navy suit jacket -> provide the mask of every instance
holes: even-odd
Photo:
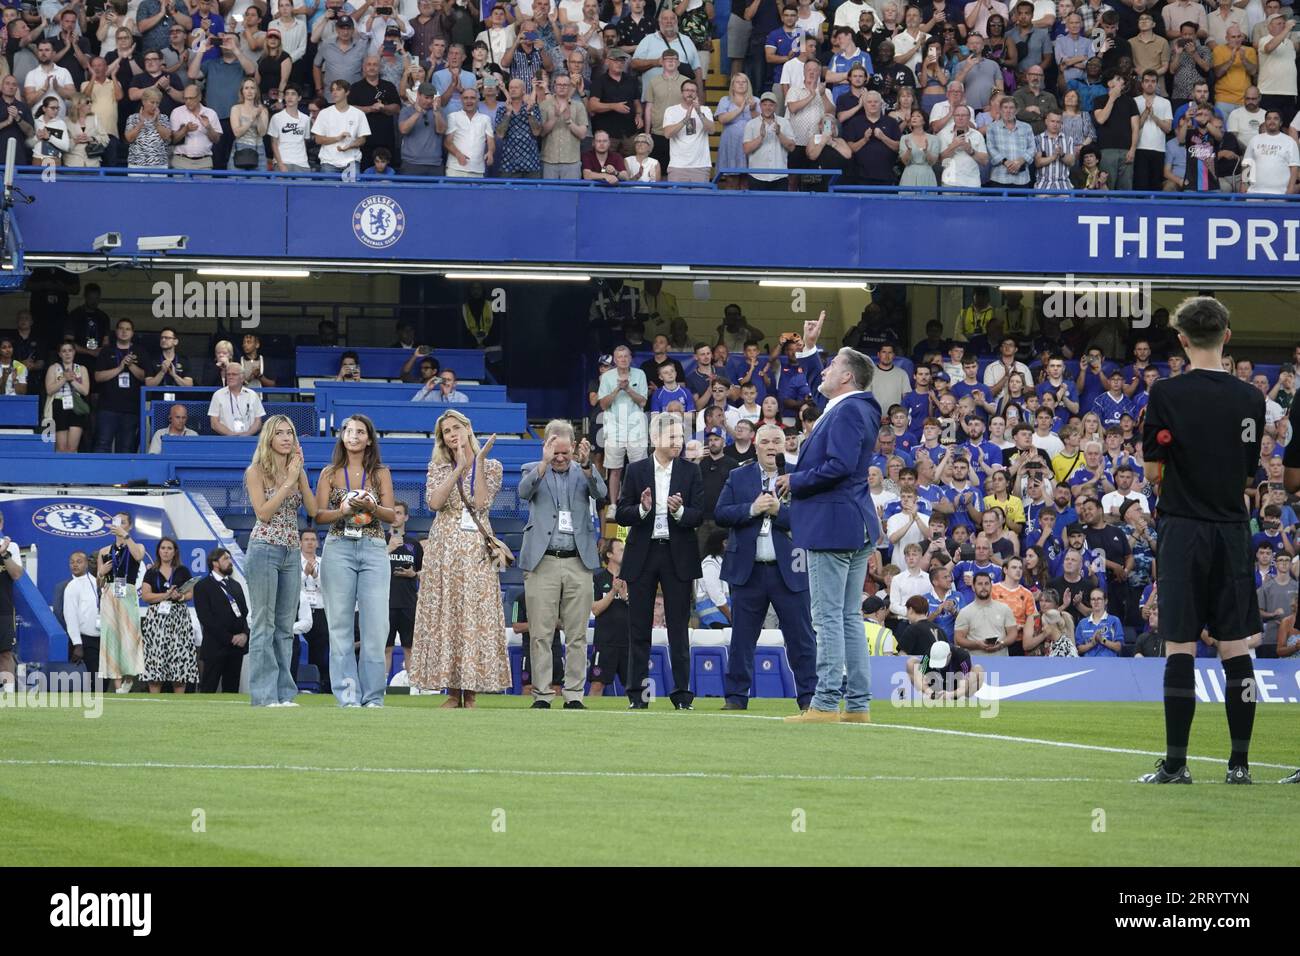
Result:
[[[867,481],[867,474],[880,428],[881,410],[875,398],[868,392],[851,393],[822,416],[804,441],[790,479],[792,521],[795,545],[802,549],[855,551],[880,538],[880,526]]]
[[[730,472],[721,491],[714,513],[715,522],[721,527],[731,528],[720,575],[731,586],[742,586],[749,582],[754,566],[758,538],[764,516],[750,514],[751,506],[762,492],[762,475],[758,462],[750,462]],[[807,571],[796,571],[794,566],[789,503],[782,503],[777,515],[772,516],[772,540],[780,572],[787,587],[794,592],[808,591]],[[777,472],[784,472],[784,462],[778,457]]]

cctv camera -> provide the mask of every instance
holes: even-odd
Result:
[[[140,252],[153,252],[182,251],[186,249],[188,242],[188,236],[179,235],[171,236],[154,236],[140,237],[137,242],[137,247]]]
[[[93,243],[93,250],[97,252],[107,252],[119,248],[122,244],[121,234],[117,232],[109,232],[96,237]]]

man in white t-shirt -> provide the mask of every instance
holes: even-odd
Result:
[[[865,2],[855,2],[855,0],[847,0],[836,9],[834,19],[834,26],[847,26],[855,30],[858,30],[861,13],[867,10],[872,10],[879,22],[879,14],[873,5]]]
[[[311,133],[311,121],[308,114],[300,112],[298,108],[302,95],[296,84],[288,84],[284,93],[285,109],[273,115],[268,128],[277,170],[281,172],[311,172],[307,149],[307,140]]]
[[[446,154],[446,173],[447,177],[480,178],[485,175],[487,166],[493,163],[495,144],[494,132],[489,117],[478,110],[479,96],[477,90],[471,87],[461,91],[462,110],[452,112],[448,118],[445,140]]]
[[[1143,512],[1149,514],[1149,506],[1146,496],[1133,488],[1135,477],[1135,473],[1131,465],[1125,463],[1118,466],[1113,473],[1116,490],[1105,495],[1101,500],[1103,512],[1107,518],[1120,519],[1121,506],[1128,500],[1136,501]]]
[[[1154,70],[1146,70],[1142,75],[1140,92],[1134,99],[1138,115],[1139,132],[1134,161],[1133,186],[1136,190],[1159,191],[1162,187],[1166,142],[1172,128],[1172,112],[1170,100],[1158,94],[1159,74]]]
[[[244,388],[244,375],[242,366],[231,362],[226,366],[224,376],[226,386],[215,392],[210,403],[208,414],[212,430],[217,434],[231,436],[249,436],[257,434],[261,429],[265,413],[259,396],[254,391]]]
[[[487,44],[489,51],[488,62],[501,64],[508,54],[512,53],[516,44],[516,26],[507,23],[507,6],[498,2],[492,9],[485,23],[486,29],[478,33],[475,41]]]
[[[1263,127],[1266,114],[1260,107],[1261,95],[1257,86],[1249,86],[1245,92],[1242,107],[1233,111],[1228,118],[1227,128],[1237,139],[1243,150],[1249,147],[1250,143]]]
[[[1250,164],[1249,186],[1247,192],[1253,194],[1293,194],[1300,191],[1300,153],[1296,141],[1281,132],[1281,115],[1275,110],[1269,110],[1266,115],[1263,131],[1256,135],[1247,149],[1243,161]]]
[[[361,158],[361,148],[370,132],[369,122],[364,112],[348,104],[349,84],[343,80],[336,80],[329,86],[334,105],[320,111],[312,128],[312,134],[320,148],[320,163],[322,172],[335,172],[356,171]]]
[[[66,114],[66,100],[77,92],[74,81],[69,71],[54,62],[54,43],[48,39],[41,39],[36,46],[38,66],[27,74],[23,82],[26,101],[29,107],[35,108],[47,95],[54,95],[60,99],[59,118]]]
[[[666,108],[663,118],[664,135],[670,142],[670,155],[667,180],[678,182],[709,182],[712,169],[708,136],[716,129],[711,109],[699,103],[698,85],[692,80],[686,80],[680,88],[682,103]]]

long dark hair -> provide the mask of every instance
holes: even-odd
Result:
[[[170,542],[173,547],[173,564],[174,568],[178,568],[182,566],[181,557],[178,542],[174,538],[167,536],[160,537],[155,548],[155,567],[161,567],[162,561],[160,554],[161,547],[164,542]]]
[[[332,482],[335,472],[346,469],[348,453],[343,441],[342,434],[349,421],[360,423],[366,430],[369,440],[369,444],[363,453],[362,461],[364,473],[369,483],[374,485],[380,471],[384,468],[379,450],[377,433],[372,420],[362,414],[352,414],[339,425],[339,436],[333,451],[331,462],[327,469]]]
[[[1025,564],[1022,583],[1031,590],[1041,591],[1045,588],[1050,577],[1049,560],[1045,550],[1042,545],[1034,544],[1027,548],[1024,557],[1030,552],[1034,552],[1038,560],[1036,568],[1032,572]],[[1022,566],[1024,564],[1022,556]]]

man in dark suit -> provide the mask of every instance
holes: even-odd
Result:
[[[200,693],[216,693],[219,685],[224,693],[238,693],[241,671],[248,644],[248,606],[242,587],[232,578],[233,564],[227,549],[215,548],[208,556],[209,575],[198,582],[194,589],[194,604],[202,631],[200,654],[203,665],[200,687]]]
[[[881,410],[869,390],[875,369],[869,357],[848,347],[842,348],[825,371],[818,389],[829,401],[803,442],[793,471],[776,479],[777,494],[792,496],[791,515],[794,543],[807,557],[812,615],[817,639],[817,688],[810,705],[801,715],[785,719],[796,722],[869,722],[870,684],[869,661],[860,610],[868,557],[880,535],[880,526],[866,478],[880,426]],[[841,699],[846,703],[846,714],[838,713]],[[812,325],[820,328],[825,314]]]
[[[616,510],[618,524],[628,527],[621,575],[628,584],[630,653],[628,690],[631,710],[648,708],[652,692],[648,669],[656,589],[662,587],[674,686],[671,699],[677,709],[691,709],[694,696],[689,689],[690,673],[689,620],[694,580],[701,576],[701,564],[695,530],[702,523],[702,476],[697,465],[679,457],[685,436],[680,416],[673,413],[662,413],[652,420],[650,431],[655,454],[627,467]]]
[[[790,506],[773,493],[777,477],[784,472],[785,431],[774,424],[759,428],[755,444],[758,460],[731,471],[723,487],[713,514],[719,526],[731,529],[720,575],[731,587],[732,631],[725,687],[727,696],[723,710],[746,710],[752,684],[755,646],[769,605],[776,611],[794,676],[799,710],[807,710],[816,686],[816,643],[812,625],[807,576],[803,561],[796,561],[791,537]]]

